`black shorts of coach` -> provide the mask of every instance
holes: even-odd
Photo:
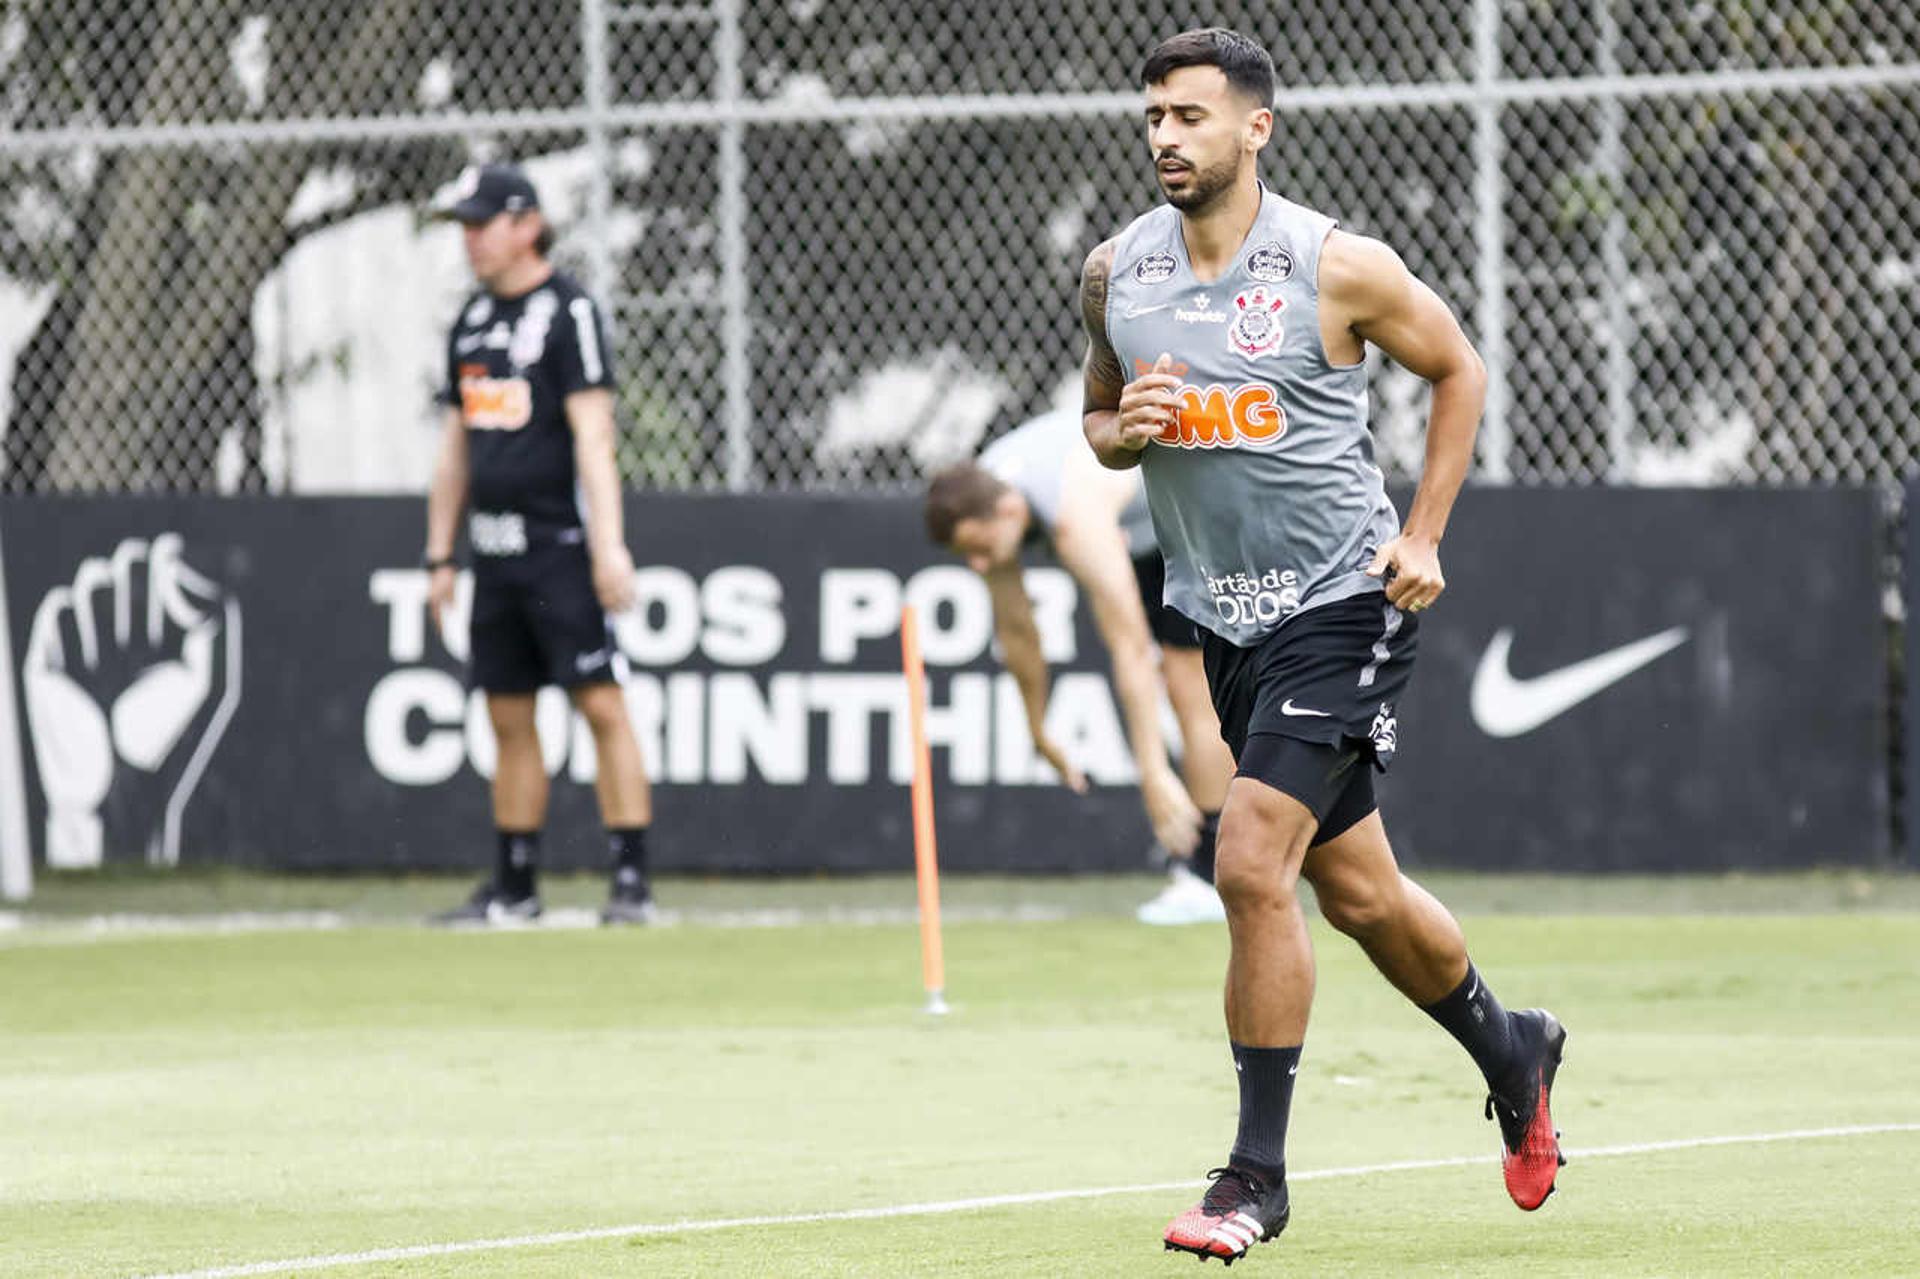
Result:
[[[1292,796],[1313,812],[1319,824],[1312,842],[1318,845],[1343,833],[1376,809],[1373,774],[1390,766],[1397,743],[1397,708],[1411,673],[1417,642],[1418,619],[1388,603],[1382,593],[1367,594],[1306,609],[1287,618],[1276,631],[1251,647],[1242,648],[1209,633],[1204,636],[1203,653],[1208,683],[1224,739],[1236,761],[1237,775],[1250,777]]]
[[[1198,649],[1202,647],[1201,629],[1192,621],[1164,602],[1165,578],[1164,558],[1159,550],[1153,549],[1133,558],[1133,568],[1151,634],[1156,642],[1169,648]]]
[[[530,693],[548,684],[569,688],[618,681],[623,660],[594,588],[588,551],[577,543],[536,545],[519,555],[475,556],[473,598],[470,627],[471,685],[490,693]]]

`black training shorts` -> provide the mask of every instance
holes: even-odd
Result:
[[[1165,566],[1162,554],[1156,549],[1133,558],[1132,564],[1151,633],[1156,642],[1167,647],[1189,649],[1201,648],[1202,644],[1200,628],[1192,621],[1164,603]]]
[[[1383,594],[1370,593],[1296,613],[1256,645],[1244,649],[1209,633],[1204,642],[1205,672],[1223,736],[1240,771],[1299,799],[1321,820],[1320,839],[1330,838],[1373,810],[1372,770],[1388,768],[1397,747],[1397,707],[1411,673],[1417,642],[1417,618],[1387,603]]]
[[[535,545],[519,555],[476,556],[470,632],[471,684],[489,693],[530,693],[547,684],[569,687],[616,681],[623,664],[612,632],[594,589],[588,553],[581,543]]]

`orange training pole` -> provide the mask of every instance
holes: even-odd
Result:
[[[923,982],[928,995],[927,1013],[944,1014],[950,1011],[944,997],[944,973],[930,755],[925,728],[925,676],[921,655],[915,610],[910,605],[903,607],[901,619],[902,662],[907,686],[909,719],[913,756],[911,795],[922,953]]]

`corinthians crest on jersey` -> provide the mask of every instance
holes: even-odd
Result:
[[[1228,339],[1232,348],[1248,356],[1261,356],[1278,348],[1284,337],[1284,329],[1279,320],[1279,315],[1286,305],[1284,297],[1261,284],[1235,295],[1236,314],[1228,330]]]

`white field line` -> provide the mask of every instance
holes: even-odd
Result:
[[[1168,1182],[1020,1193],[836,1211],[625,1225],[540,1234],[386,1248],[145,1276],[141,1279],[230,1279],[473,1253],[544,1247],[603,1240],[755,1228],[940,1215],[993,1208],[1195,1189],[1200,1183],[1190,1180]],[[1630,1156],[1691,1149],[1920,1132],[1920,1122],[1802,1129],[1768,1133],[1698,1137],[1565,1151],[1572,1160]],[[1493,1163],[1495,1156],[1483,1155],[1394,1162],[1289,1173],[1291,1182],[1325,1180]]]
[[[181,915],[130,912],[73,917],[37,916],[27,912],[0,911],[0,945],[69,944],[179,936],[193,937],[268,932],[325,931],[346,928],[354,922],[344,915],[333,911],[231,912],[217,914]]]
[[[232,912],[219,914],[181,914],[128,912],[72,917],[35,915],[29,911],[0,910],[0,945],[73,944],[158,937],[192,937],[264,932],[328,931],[364,927],[404,927],[425,922],[420,918],[351,916],[337,911]],[[919,920],[916,906],[663,910],[654,927],[685,926],[726,929],[775,929],[814,926],[884,927],[913,925]],[[1049,923],[1069,919],[1071,912],[1054,906],[948,906],[943,913],[947,923]],[[594,929],[600,927],[597,908],[558,908],[549,910],[536,922],[449,930],[470,935],[498,935]]]

